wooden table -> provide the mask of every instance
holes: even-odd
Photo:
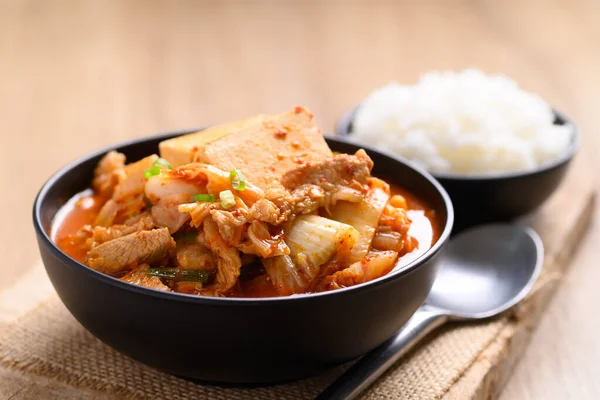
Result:
[[[495,1],[407,2],[377,1],[331,2],[307,1],[212,2],[190,1],[40,1],[8,0],[0,3],[0,115],[2,143],[0,184],[4,194],[0,215],[4,260],[0,273],[0,290],[15,282],[38,258],[30,216],[31,202],[44,180],[61,165],[93,149],[120,140],[168,130],[192,128],[260,113],[277,113],[299,104],[309,106],[324,129],[330,131],[336,118],[375,87],[394,80],[412,84],[424,70],[459,69],[474,66],[491,73],[503,73],[517,80],[524,88],[536,92],[579,122],[584,134],[584,155],[600,148],[598,106],[600,87],[600,2]],[[570,276],[541,323],[528,350],[503,395],[505,399],[596,398],[600,396],[600,343],[597,339],[600,323],[596,308],[600,302],[598,258],[600,254],[600,222],[597,216],[576,260]],[[7,372],[1,372],[0,379],[8,379]]]

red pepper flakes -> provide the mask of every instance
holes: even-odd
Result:
[[[283,130],[278,130],[274,132],[274,136],[279,139],[285,139],[287,135],[287,132]]]
[[[294,156],[292,159],[293,162],[299,165],[302,165],[306,163],[306,160],[304,159],[304,155],[299,155],[301,156]]]
[[[294,112],[297,114],[304,113],[312,120],[314,118],[313,114],[303,107],[299,106],[298,106],[294,108]]]

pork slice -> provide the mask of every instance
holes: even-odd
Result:
[[[163,291],[170,291],[169,287],[162,283],[159,277],[152,276],[148,276],[147,274],[149,267],[147,264],[144,264],[132,271],[131,271],[121,278],[121,280],[136,285]]]
[[[274,202],[263,198],[258,201],[249,209],[248,214],[248,220],[256,220],[266,222],[273,225],[277,225],[282,222],[281,211]]]
[[[93,229],[93,240],[96,246],[97,245],[143,230],[151,230],[155,225],[154,220],[147,214],[141,214],[133,220],[127,221],[125,224],[112,225],[107,228],[103,226],[95,226]]]
[[[224,241],[219,232],[217,224],[211,218],[207,218],[203,224],[204,241],[206,245],[214,254],[217,261],[217,271],[215,281],[210,287],[202,291],[203,294],[216,296],[224,294],[232,288],[236,283],[240,273],[240,269],[242,264],[239,252],[236,248],[230,246]]]
[[[167,228],[149,230],[136,232],[104,243],[94,248],[88,252],[88,265],[92,268],[105,273],[114,273],[119,272],[132,265],[145,263],[150,264],[156,264],[164,261],[174,254],[175,248],[175,242],[170,235]]]
[[[341,154],[336,155],[330,158],[319,162],[306,164],[306,165],[286,172],[281,178],[281,182],[286,189],[291,190],[307,184],[312,184],[320,186],[330,190],[332,186],[346,186],[357,188],[365,184],[373,166],[373,163],[364,150],[359,150],[355,155]]]
[[[265,199],[274,205],[279,209],[278,213],[274,215],[275,223],[272,222],[267,219],[257,218],[257,219],[277,225],[288,220],[295,215],[306,214],[316,211],[318,208],[326,205],[326,191],[318,185],[306,184],[300,186],[290,191],[283,187],[280,182],[274,182],[265,192]],[[270,207],[270,205],[258,204],[265,209],[261,210],[261,215],[266,215],[262,211],[267,210],[266,206]]]

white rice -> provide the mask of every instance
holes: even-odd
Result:
[[[373,91],[363,103],[356,114],[353,125],[353,138],[360,142],[394,152],[413,161],[432,172],[467,174],[475,174],[526,170],[535,168],[558,157],[569,147],[572,127],[553,125],[554,117],[551,107],[538,96],[521,90],[514,81],[502,76],[487,76],[480,71],[471,69],[460,73],[446,72],[424,74],[416,86],[403,86],[393,83]]]

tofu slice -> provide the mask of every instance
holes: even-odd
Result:
[[[297,107],[291,111],[275,116],[260,116],[210,129],[160,143],[161,156],[176,166],[192,162],[200,162],[213,165],[226,171],[236,168],[242,172],[248,181],[264,189],[275,180],[279,180],[284,173],[291,169],[332,157],[332,153],[324,139],[321,131],[316,125],[312,114],[304,107]]]
[[[164,141],[159,144],[159,148],[160,156],[170,162],[173,167],[177,167],[192,162],[197,151],[206,144],[216,140],[224,136],[238,131],[250,126],[260,124],[267,117],[263,115],[259,115],[244,120],[212,127],[205,130],[185,135]]]

